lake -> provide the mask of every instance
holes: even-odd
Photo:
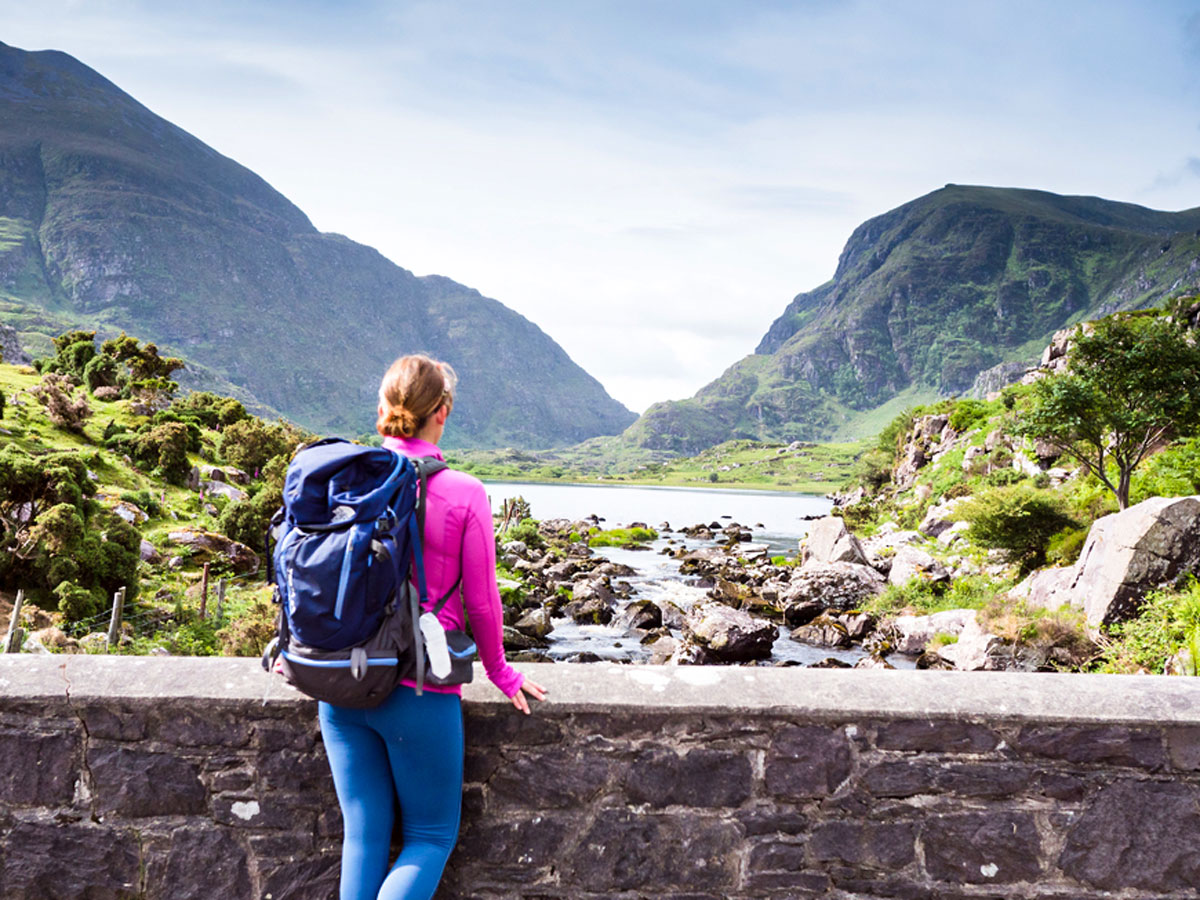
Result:
[[[675,529],[702,523],[735,521],[751,530],[755,541],[770,543],[775,550],[795,550],[798,540],[808,533],[808,517],[827,515],[832,506],[830,499],[816,495],[755,490],[508,482],[486,482],[486,486],[494,511],[498,511],[503,500],[520,495],[529,502],[532,516],[537,519],[563,518],[582,519],[594,514],[605,520],[602,527],[611,528],[640,520],[653,528],[666,521]]]

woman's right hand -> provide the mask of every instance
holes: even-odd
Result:
[[[510,698],[515,708],[527,715],[530,715],[530,707],[525,695],[528,695],[539,701],[544,701],[547,692],[545,688],[526,678],[517,693]]]

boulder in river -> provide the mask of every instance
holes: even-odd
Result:
[[[847,529],[843,518],[835,516],[828,516],[813,522],[806,538],[801,542],[800,549],[802,565],[844,562],[868,565],[868,558],[858,538]]]
[[[842,648],[851,646],[852,640],[845,625],[838,617],[824,613],[807,624],[795,628],[791,633],[791,639],[804,643],[827,648]]]
[[[596,579],[575,584],[572,595],[572,600],[563,607],[563,614],[582,624],[608,624],[613,618],[615,599],[606,579]]]
[[[684,629],[688,637],[719,662],[742,662],[770,658],[773,643],[778,637],[778,628],[769,622],[752,617],[746,612],[711,602],[698,605],[690,610],[685,618]]]
[[[628,629],[649,630],[661,627],[663,623],[663,613],[661,608],[651,601],[647,600],[635,600],[627,605],[616,617],[613,624]]]
[[[537,638],[545,638],[553,629],[551,622],[551,616],[548,610],[541,608],[526,611],[512,626],[515,630],[523,634]]]

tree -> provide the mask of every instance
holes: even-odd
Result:
[[[1164,440],[1197,432],[1200,427],[1200,351],[1195,334],[1171,316],[1121,313],[1095,322],[1087,329],[1077,328],[1070,346],[1066,373],[1044,377],[1034,383],[1017,429],[1025,435],[1040,439],[1074,458],[1114,493],[1121,509],[1128,508],[1131,476],[1146,455]]]

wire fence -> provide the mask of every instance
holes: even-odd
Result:
[[[146,637],[199,620],[201,605],[199,600],[193,601],[182,592],[157,598],[159,605],[144,601],[131,601],[120,611],[118,628],[123,632],[130,631],[134,637]],[[59,628],[69,637],[77,639],[93,633],[108,632],[113,620],[113,606],[119,602],[114,594],[113,604],[101,613],[63,623]],[[209,586],[209,595],[220,598],[230,588],[248,586],[256,582],[263,583],[261,574],[256,572],[222,576]],[[228,603],[218,603],[216,608],[210,608],[204,619],[219,627],[232,620]]]

